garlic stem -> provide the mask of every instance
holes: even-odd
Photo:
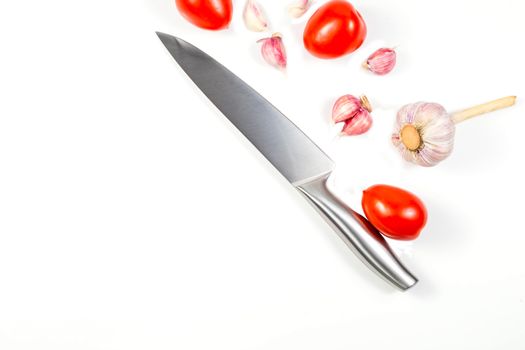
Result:
[[[508,96],[503,98],[502,98],[482,104],[475,106],[453,114],[452,117],[453,120],[456,124],[476,116],[504,108],[509,107],[515,104],[516,96]]]

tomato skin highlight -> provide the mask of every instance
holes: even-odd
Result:
[[[342,0],[333,0],[328,2],[317,10],[308,21],[303,34],[303,40],[305,48],[313,55],[317,57],[327,59],[336,58],[352,52],[359,48],[362,44],[366,36],[367,31],[365,22],[359,13],[349,2]]]
[[[175,3],[180,13],[191,23],[201,28],[211,30],[218,30],[227,28],[232,18],[233,6],[231,0],[176,0]]]
[[[375,185],[363,191],[362,206],[365,214],[369,221],[382,233],[386,236],[394,239],[403,240],[412,240],[418,237],[427,222],[427,211],[422,201],[416,196],[409,192],[399,188],[387,185]]]

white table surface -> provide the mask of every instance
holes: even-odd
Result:
[[[101,1],[2,1],[0,8],[0,349],[229,349],[525,349],[525,253],[524,204],[525,98],[524,6],[522,1],[389,1],[385,0],[353,1],[368,23],[369,35],[359,52],[330,62],[311,57],[302,46],[301,35],[305,20],[289,21],[284,1],[262,1],[274,29],[283,33],[290,61],[286,76],[262,63],[255,41],[263,36],[245,31],[240,14],[244,1],[234,0],[235,14],[229,31],[205,32],[182,20],[172,0]],[[404,294],[393,289],[364,267],[314,211],[194,87],[156,38],[155,29],[178,35],[207,51],[262,93],[318,143],[338,164],[333,183],[339,195],[358,209],[362,189],[377,183],[397,185],[417,193],[428,206],[429,222],[419,239],[409,243],[392,242],[395,250],[420,279],[419,285]],[[458,125],[455,151],[449,159],[431,170],[403,163],[388,142],[395,111],[403,104],[420,100],[440,102],[452,111],[511,94],[519,96],[517,106]],[[329,118],[332,102],[344,93],[367,94],[374,106],[375,127],[363,137],[337,139]],[[367,55],[380,46],[397,46],[399,65],[386,77],[372,76],[358,66]]]

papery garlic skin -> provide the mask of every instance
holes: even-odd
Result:
[[[392,142],[405,160],[421,166],[429,167],[433,166],[447,158],[451,154],[454,145],[455,127],[455,123],[444,107],[436,103],[419,102],[411,104],[405,105],[398,111],[392,137]],[[414,147],[412,146],[414,139],[406,139],[409,133],[402,133],[406,131],[417,131],[418,140],[419,144]]]
[[[379,49],[369,56],[364,65],[367,69],[374,73],[378,75],[385,75],[393,70],[396,64],[396,53],[394,49],[386,48]]]
[[[298,18],[305,14],[311,5],[312,1],[310,0],[298,0],[293,3],[289,5],[288,10],[290,16],[294,18]]]
[[[345,124],[341,132],[343,135],[359,135],[364,133],[369,130],[372,124],[372,118],[370,114],[371,110],[372,110],[369,102],[365,95],[358,98],[351,95],[344,95],[337,99],[332,109],[332,119],[335,123],[344,122]]]
[[[260,6],[256,1],[252,0],[247,0],[244,8],[243,17],[244,22],[247,28],[252,31],[256,32],[260,32],[265,31],[268,27],[268,22]]]
[[[264,60],[271,65],[277,68],[282,70],[286,69],[287,63],[287,56],[285,47],[280,34],[275,32],[270,38],[266,38],[258,40],[257,42],[262,43],[261,48],[261,53]]]

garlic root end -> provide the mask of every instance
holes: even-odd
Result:
[[[400,138],[402,142],[408,150],[412,151],[416,151],[421,148],[422,144],[422,139],[419,131],[411,124],[407,124],[401,129],[400,134]]]

